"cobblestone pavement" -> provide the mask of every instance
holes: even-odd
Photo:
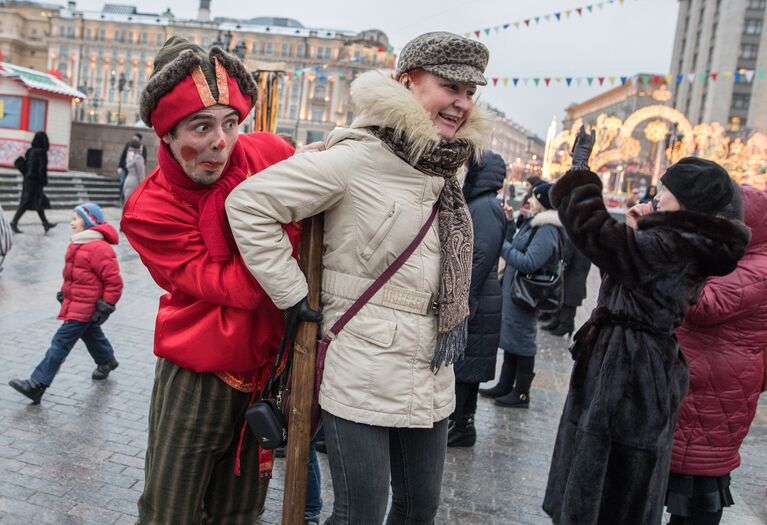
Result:
[[[123,237],[117,250],[125,283],[124,296],[104,329],[115,348],[121,364],[105,383],[90,380],[93,364],[81,343],[77,345],[39,406],[32,406],[5,384],[11,377],[27,377],[43,355],[58,324],[55,294],[60,285],[64,251],[68,240],[68,212],[54,211],[49,216],[61,224],[46,236],[33,214],[27,214],[20,226],[25,233],[14,237],[15,245],[0,276],[0,355],[3,367],[0,388],[0,524],[134,524],[137,498],[142,490],[148,404],[155,360],[151,351],[154,319],[159,291]],[[473,449],[449,450],[438,523],[483,524],[550,524],[541,508],[552,446],[571,368],[565,339],[542,335],[530,410],[502,409],[480,398],[476,423],[480,440]],[[756,421],[741,451],[744,464],[732,474],[736,505],[726,511],[724,523],[732,525],[763,524],[767,519],[767,396],[763,396]],[[282,502],[283,463],[278,459],[265,513],[258,523],[278,525]],[[324,479],[325,516],[332,504],[332,495],[325,457],[320,455]],[[106,216],[114,223],[119,212],[109,208]],[[592,301],[597,282],[590,282]]]

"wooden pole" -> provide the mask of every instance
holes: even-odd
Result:
[[[293,358],[291,376],[291,412],[289,416],[288,441],[286,449],[286,465],[282,520],[282,525],[303,525],[307,486],[311,417],[311,404],[314,388],[315,366],[315,350],[319,327],[317,323],[301,322],[298,327]],[[302,221],[302,242],[300,252],[300,263],[308,284],[308,304],[313,309],[319,309],[322,262],[323,216],[317,215]]]

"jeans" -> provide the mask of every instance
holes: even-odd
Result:
[[[323,503],[321,496],[321,474],[316,449],[312,443],[309,452],[309,457],[307,487],[305,509],[305,522],[314,521],[319,522],[319,518]]]
[[[114,350],[100,327],[90,322],[83,322],[67,320],[60,327],[54,335],[50,346],[43,359],[36,367],[31,377],[35,381],[45,385],[50,385],[58,371],[78,339],[82,339],[88,351],[98,366],[108,363],[114,359]]]
[[[334,493],[333,513],[324,525],[382,525],[386,513],[390,482],[392,489],[392,503],[386,523],[390,525],[409,525],[432,524],[439,507],[447,441],[447,419],[438,422],[431,428],[393,428],[354,423],[323,411],[322,416]]]

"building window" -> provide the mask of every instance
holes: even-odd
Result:
[[[732,102],[732,109],[747,110],[749,106],[750,100],[750,95],[746,94],[739,94],[737,93],[733,95]]]
[[[67,37],[70,38],[74,38],[74,27],[72,26],[67,26]]]
[[[307,131],[307,143],[317,142],[320,141],[324,142],[325,138],[325,132],[321,131]]]
[[[143,44],[147,44],[148,42],[148,32],[142,32],[141,35],[141,43]]]
[[[324,109],[317,108],[313,108],[311,112],[311,120],[314,121],[322,121],[324,117]]]
[[[290,48],[288,43],[282,43],[281,46],[281,56],[285,57],[289,56],[290,52]]]
[[[303,44],[299,44],[296,48],[296,56],[299,57],[303,57],[305,53],[305,48]]]
[[[745,60],[754,60],[757,58],[758,50],[758,44],[742,44],[740,49],[739,58]]]
[[[90,28],[86,28],[85,31],[85,39],[90,40],[92,39],[92,29]]]
[[[751,9],[764,9],[767,5],[767,0],[749,0],[748,3],[748,8]]]
[[[156,45],[161,46],[164,44],[164,38],[163,33],[157,33],[156,36]]]
[[[314,88],[314,98],[324,100],[326,95],[326,89],[323,85],[319,85]]]
[[[300,88],[300,79],[297,79],[296,81],[292,83],[291,88],[291,97],[298,97]]]
[[[45,100],[31,99],[30,103],[29,124],[28,129],[31,131],[46,131],[47,102]]]
[[[298,112],[297,105],[294,104],[289,106],[289,114],[288,119],[293,120],[297,119],[297,114]]]
[[[0,95],[0,127],[20,129],[21,127],[21,113],[22,101],[21,97],[5,95]]]
[[[134,39],[134,36],[132,31],[128,31],[127,34],[127,42],[129,43],[133,43]]]
[[[762,27],[763,21],[760,19],[745,19],[744,33],[750,35],[760,35],[762,31]]]
[[[103,41],[105,40],[105,36],[106,34],[105,29],[99,29],[98,36],[98,40]]]
[[[269,41],[265,43],[265,54],[270,55],[274,54],[273,53],[273,42]]]

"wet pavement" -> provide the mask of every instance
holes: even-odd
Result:
[[[136,501],[142,489],[148,406],[155,359],[152,353],[153,325],[160,291],[123,237],[117,251],[125,284],[124,295],[104,329],[115,349],[121,366],[104,382],[91,381],[90,375],[94,365],[81,342],[77,344],[39,406],[33,406],[4,383],[12,377],[27,377],[44,353],[60,322],[55,319],[59,307],[54,296],[60,287],[64,253],[68,240],[68,211],[52,211],[49,217],[60,224],[45,236],[36,216],[27,213],[19,226],[25,233],[14,237],[15,244],[0,274],[0,355],[4,369],[0,381],[0,524],[135,524]],[[476,420],[479,442],[471,449],[449,449],[443,489],[443,502],[436,523],[481,524],[551,524],[541,508],[554,436],[564,400],[571,364],[565,338],[541,335],[530,410],[504,409],[481,397]],[[741,451],[743,465],[731,475],[736,505],[727,510],[722,523],[732,525],[764,524],[767,520],[767,396],[762,396],[757,418]],[[283,462],[277,459],[266,511],[258,523],[279,524],[282,505]],[[325,456],[319,455],[324,478],[325,518],[333,502]],[[119,210],[105,209],[108,220],[116,224]],[[592,302],[598,281],[592,273],[589,288]]]

